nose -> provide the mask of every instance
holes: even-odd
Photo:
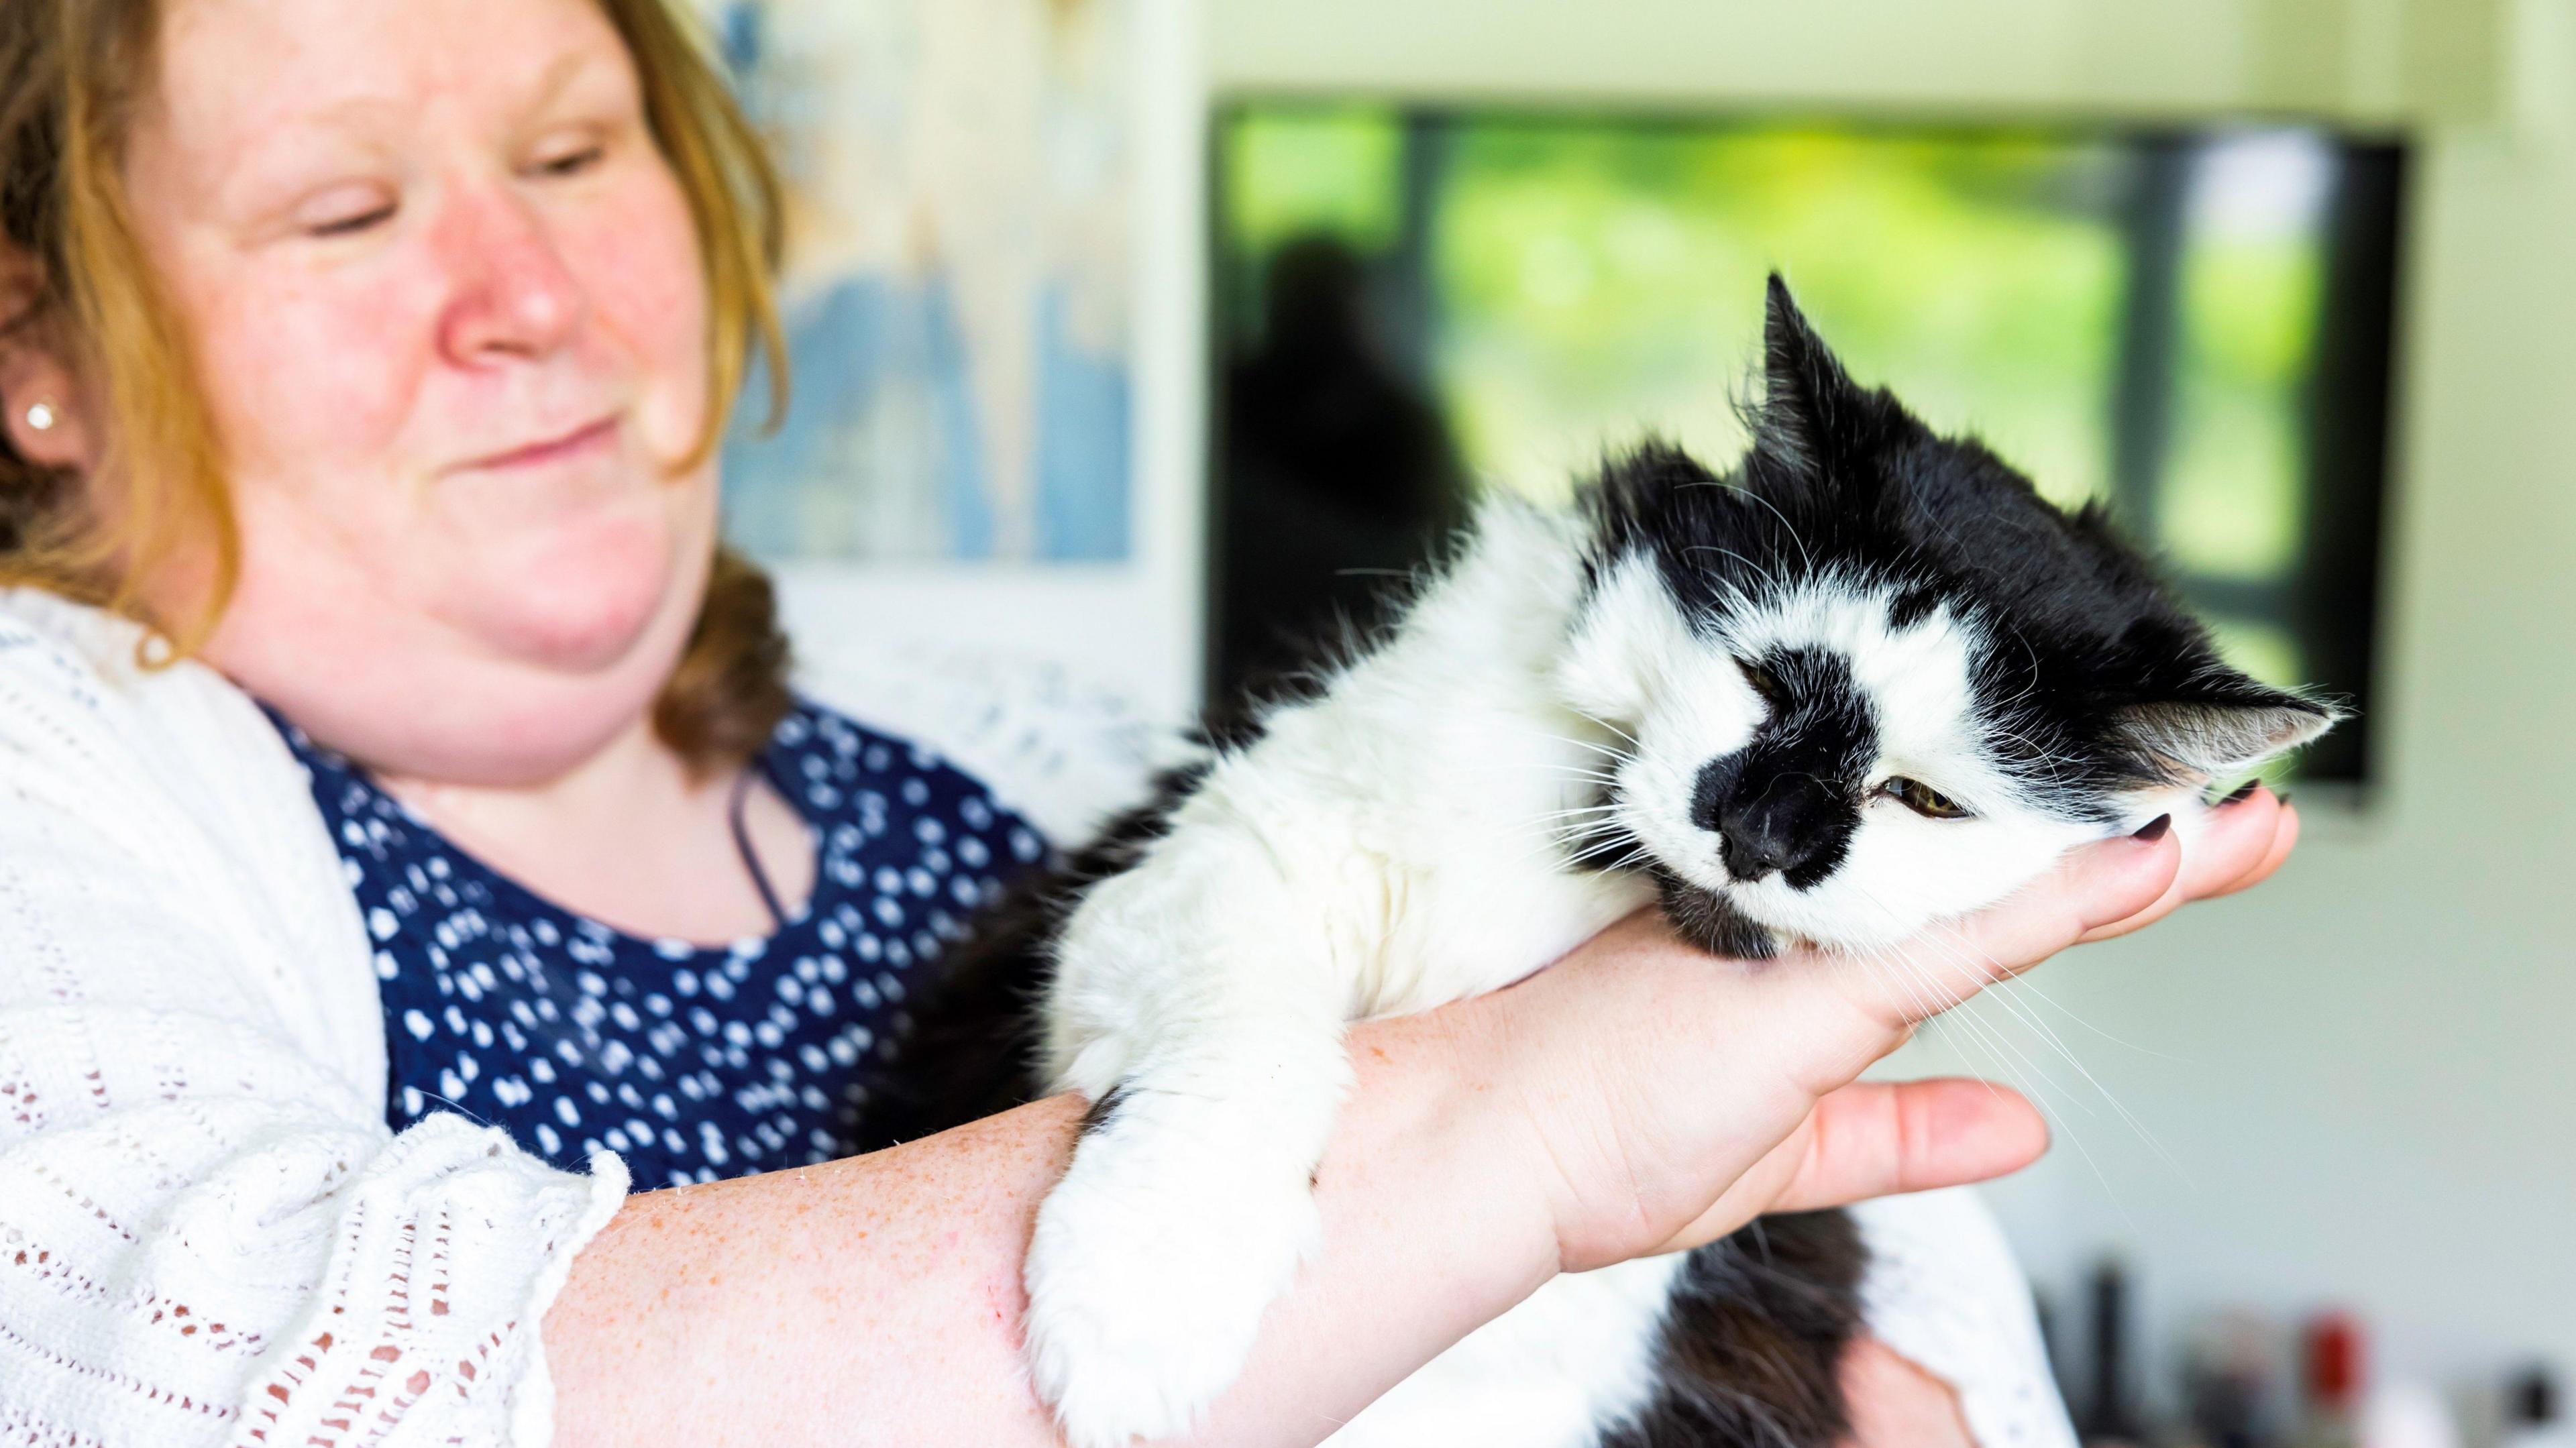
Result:
[[[1805,773],[1782,772],[1756,777],[1738,774],[1729,787],[1701,791],[1692,814],[1695,823],[1718,834],[1721,858],[1732,877],[1749,882],[1776,872],[1793,873],[1821,858],[1833,840],[1833,795],[1824,785]]]
[[[441,324],[440,346],[451,362],[468,368],[545,357],[563,346],[575,332],[585,309],[584,294],[534,207],[505,190],[457,195],[437,230],[437,242],[455,281]]]

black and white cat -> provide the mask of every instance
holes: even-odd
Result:
[[[1651,447],[1609,467],[1568,511],[1494,503],[1388,636],[1297,701],[1272,706],[988,934],[926,1008],[914,1060],[944,1073],[921,1127],[968,1118],[1047,1089],[1076,1089],[1097,1104],[1067,1173],[1042,1206],[1026,1263],[1030,1368],[1076,1448],[1180,1432],[1240,1371],[1261,1316],[1318,1240],[1310,1182],[1352,1074],[1342,1044],[1349,1021],[1422,1009],[1509,984],[1643,905],[1708,950],[1755,959],[1791,943],[1865,952],[2003,898],[2073,848],[2169,813],[2188,830],[2204,788],[2317,737],[2335,711],[2241,676],[2094,510],[2064,514],[1978,443],[1936,436],[1885,391],[1856,386],[1772,279],[1764,395],[1748,456],[1723,480],[1674,450]],[[1560,1279],[1426,1367],[1333,1437],[1344,1448],[1816,1445],[1844,1431],[1833,1365],[1856,1328],[1863,1249],[1847,1218],[1831,1213],[1764,1222],[1761,1237]]]

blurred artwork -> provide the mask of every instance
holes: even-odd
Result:
[[[764,431],[766,382],[755,375],[724,456],[728,537],[769,559],[1116,561],[1129,556],[1131,480],[1130,221],[1133,0],[700,0],[754,122],[769,138],[789,188],[789,262],[780,293],[794,382],[790,409],[775,431]]]

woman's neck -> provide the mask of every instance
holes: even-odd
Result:
[[[569,910],[630,934],[711,944],[770,933],[776,925],[734,837],[732,809],[739,768],[698,779],[641,717],[580,764],[549,780],[526,786],[461,785],[380,773],[381,787],[461,847],[533,892]],[[744,836],[783,906],[793,914],[810,894],[815,870],[813,841],[793,807],[756,775],[743,803]]]

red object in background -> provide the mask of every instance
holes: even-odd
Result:
[[[2356,1317],[2344,1311],[2329,1311],[2310,1318],[2305,1331],[2306,1395],[2310,1408],[2346,1416],[2357,1410],[2364,1383],[2366,1367],[2362,1329]]]

